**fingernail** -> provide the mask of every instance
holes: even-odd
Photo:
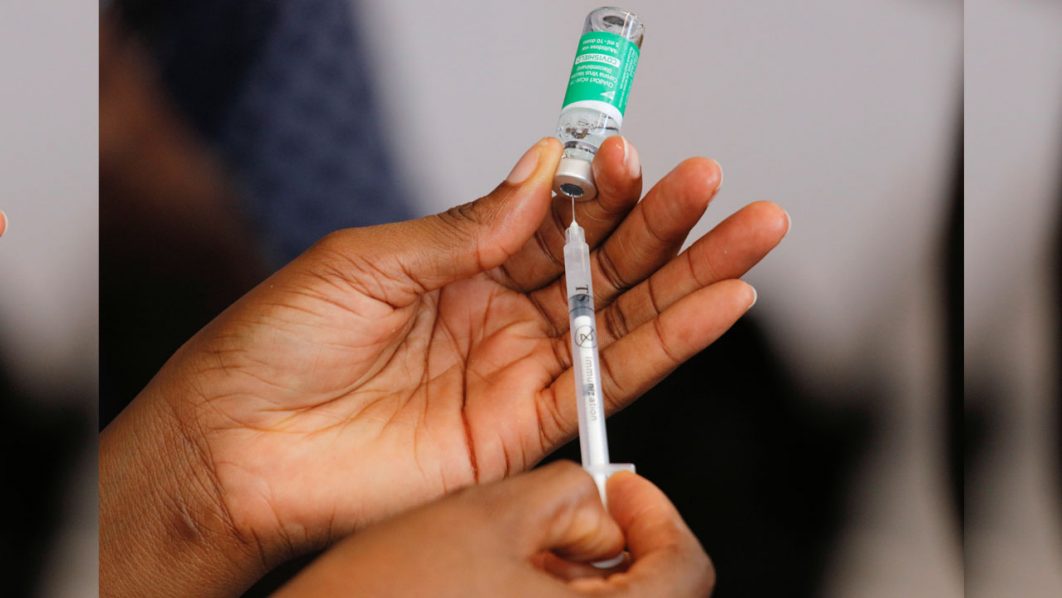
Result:
[[[624,161],[629,174],[633,178],[638,178],[641,174],[641,170],[640,159],[636,148],[623,137],[624,149]]]
[[[538,143],[536,145],[527,150],[514,167],[506,179],[506,182],[516,185],[523,183],[534,171],[537,165],[539,155],[538,148]]]
[[[719,174],[719,181],[716,188],[716,193],[723,187],[724,179],[724,171],[721,164],[716,160],[711,160],[716,163]]]
[[[750,285],[749,284],[749,288],[752,292],[752,299],[747,308],[746,307],[746,311],[752,308],[756,303],[758,298],[758,294],[755,288]]]
[[[788,211],[787,210],[783,210],[784,213],[786,218],[786,227],[785,232],[787,235],[791,228],[791,217]]]
[[[0,236],[2,236],[6,230],[7,226],[7,217],[4,211],[0,210]]]

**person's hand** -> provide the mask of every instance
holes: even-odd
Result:
[[[363,530],[327,551],[277,593],[278,598],[324,596],[707,596],[714,585],[714,571],[707,555],[666,496],[643,477],[624,472],[610,478],[608,488],[610,517],[602,506],[594,482],[577,466],[569,462],[559,462],[503,482],[472,488]],[[617,555],[627,542],[628,564],[606,573],[596,569],[587,563]]]
[[[495,480],[527,469],[578,431],[562,261],[563,231],[571,218],[567,202],[551,199],[551,181],[562,149],[554,138],[533,145],[501,185],[477,201],[420,220],[335,232],[251,291],[182,347],[134,402],[104,432],[101,438],[101,528],[107,560],[100,572],[108,580],[151,557],[169,562],[214,562],[207,552],[255,565],[253,575],[287,557],[323,545],[375,520],[473,483]],[[576,209],[591,245],[605,403],[610,413],[622,408],[729,328],[755,301],[755,290],[737,279],[776,245],[788,229],[788,215],[773,203],[759,202],[739,210],[681,254],[675,256],[722,181],[717,163],[703,158],[688,159],[663,178],[639,204],[641,172],[634,146],[618,136],[604,143],[593,165],[600,196]],[[174,534],[191,546],[160,552],[137,517],[157,520],[157,533]],[[133,515],[128,509],[151,511],[160,502],[168,513]],[[144,539],[139,546],[120,541],[128,533]],[[228,563],[217,570],[242,570]]]
[[[0,210],[0,237],[6,232],[7,226],[7,217],[3,210]]]

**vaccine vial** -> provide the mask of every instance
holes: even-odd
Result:
[[[593,199],[597,193],[591,168],[592,161],[604,140],[619,133],[638,61],[645,28],[639,17],[630,11],[604,6],[593,11],[587,16],[579,42],[557,126],[557,135],[565,148],[554,179],[554,190],[558,195],[578,201]]]

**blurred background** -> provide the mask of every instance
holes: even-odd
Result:
[[[612,452],[665,489],[717,564],[720,596],[1062,596],[1059,370],[1062,164],[1062,5],[1051,0],[923,0],[700,2],[677,0],[626,5],[642,16],[648,29],[623,131],[640,149],[647,187],[685,157],[704,154],[722,162],[727,182],[694,233],[698,236],[746,202],[772,198],[791,212],[793,227],[783,244],[746,278],[760,291],[756,308],[726,336],[610,422]],[[0,555],[18,594],[85,596],[96,591],[94,433],[127,404],[174,350],[229,303],[328,231],[438,212],[493,189],[528,144],[553,130],[583,18],[596,2],[506,3],[476,1],[454,6],[403,0],[115,0],[98,4],[14,0],[0,8],[0,69],[6,79],[0,99],[0,203],[12,222],[0,245],[0,412],[7,423],[4,506],[20,514],[4,526]],[[297,562],[264,579],[249,595],[263,595],[299,567]],[[695,455],[695,463],[673,462],[674,454]]]
[[[95,590],[97,565],[96,443],[99,360],[97,130],[97,6],[66,0],[39,2],[17,0],[0,4],[0,207],[9,216],[9,228],[0,240],[0,443],[4,463],[0,467],[0,510],[0,566],[4,575],[3,595],[81,596]]]

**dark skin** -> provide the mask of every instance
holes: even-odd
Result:
[[[645,479],[627,472],[613,476],[608,483],[609,513],[603,508],[594,484],[580,468],[569,462],[561,462],[497,483],[474,487],[376,525],[334,546],[277,593],[277,597],[406,595],[411,596],[665,596],[677,598],[709,595],[714,583],[714,570],[705,552],[665,495]],[[617,553],[627,545],[629,564],[603,572],[585,564]]]
[[[270,567],[287,558],[323,546],[393,514],[471,485],[499,480],[527,469],[578,431],[560,256],[570,208],[551,198],[550,183],[562,150],[557,140],[545,139],[534,145],[509,178],[484,198],[435,216],[409,222],[341,231],[329,236],[239,300],[181,348],[136,399],[101,435],[101,587],[107,595],[170,594],[229,595],[245,588]],[[605,399],[609,412],[622,408],[727,330],[755,301],[755,291],[738,279],[776,245],[788,230],[788,215],[774,204],[762,202],[743,207],[681,254],[677,253],[722,181],[718,163],[700,157],[685,161],[660,181],[641,201],[641,173],[634,147],[618,136],[604,143],[593,165],[601,195],[579,206],[577,216],[591,243]]]

